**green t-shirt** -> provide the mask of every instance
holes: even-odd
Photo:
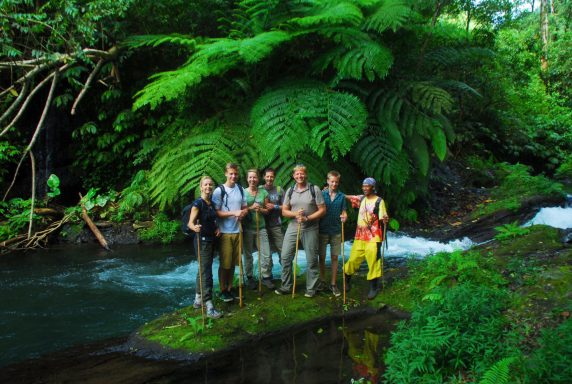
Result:
[[[261,185],[255,197],[250,193],[248,189],[244,189],[247,206],[251,207],[255,202],[260,204],[262,207],[264,204],[264,200],[268,197],[268,193]],[[243,226],[244,224],[244,230],[254,232],[256,231],[256,211],[252,210],[248,214],[244,219]],[[265,228],[265,223],[264,216],[260,211],[258,214],[258,228],[261,229]]]

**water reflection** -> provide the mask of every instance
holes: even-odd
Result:
[[[363,377],[374,382],[383,374],[382,352],[389,345],[389,334],[398,319],[388,311],[380,314],[364,316],[350,321],[334,320],[279,336],[269,336],[233,351],[217,355],[196,363],[179,362],[166,360],[149,360],[132,354],[125,345],[96,344],[89,346],[83,346],[5,367],[0,372],[0,382],[50,383],[77,382],[98,384],[119,382],[127,384],[152,383],[271,383],[275,384],[310,383],[349,383],[352,379],[357,380]]]

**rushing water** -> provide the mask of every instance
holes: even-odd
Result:
[[[338,323],[331,322],[257,344],[255,354],[252,346],[222,360],[208,361],[201,365],[188,365],[166,361],[151,361],[124,353],[120,343],[104,350],[100,343],[115,343],[108,338],[124,337],[144,323],[162,314],[191,304],[198,265],[187,244],[166,247],[150,246],[123,246],[110,253],[95,246],[80,246],[3,256],[0,261],[0,367],[5,366],[9,381],[32,382],[44,379],[30,379],[25,372],[43,372],[48,376],[61,365],[60,372],[55,375],[69,382],[84,381],[87,375],[92,382],[152,382],[171,383],[186,382],[190,376],[201,382],[248,382],[265,381],[267,376],[287,382],[347,381],[351,378],[377,375],[382,367],[378,353],[370,354],[369,350],[387,346],[388,329],[396,322],[395,318],[375,316],[342,326]],[[467,238],[444,243],[390,233],[385,256],[389,258],[420,257],[437,252],[468,248],[474,244]],[[572,208],[542,208],[527,225],[544,224],[560,228],[572,228]],[[100,381],[91,378],[90,369],[101,364],[114,371],[117,380],[107,380],[108,371]],[[129,372],[144,367],[146,374],[139,379],[129,378]],[[297,260],[301,268],[306,268],[305,254],[302,249]],[[280,278],[280,267],[274,254],[274,278]],[[345,258],[349,256],[351,245],[349,241],[344,244]],[[48,353],[52,355],[28,362],[23,359],[37,358]],[[374,366],[368,366],[368,359],[377,359]],[[213,266],[216,284],[217,257]],[[159,377],[157,381],[148,378]]]
[[[549,207],[541,208],[537,214],[528,222],[523,225],[526,226],[530,226],[536,224],[542,224],[551,226],[557,228],[563,229],[572,228],[572,207],[568,206],[566,207]]]
[[[108,253],[95,246],[80,246],[3,256],[0,260],[0,330],[0,366],[76,345],[128,334],[145,322],[165,313],[191,304],[194,291],[194,282],[198,264],[190,252],[189,245],[181,245],[169,247],[145,246],[119,246],[114,252]],[[456,241],[446,244],[391,234],[388,240],[389,248],[384,255],[388,256],[421,255],[442,250],[449,251],[456,247],[466,248],[471,245],[470,240]],[[300,250],[298,261],[300,267],[305,270],[306,264],[304,251]],[[274,278],[280,277],[280,267],[275,253],[274,258]],[[347,241],[344,248],[346,260],[349,255],[351,243]],[[216,284],[216,272],[219,263],[217,257],[213,266]]]

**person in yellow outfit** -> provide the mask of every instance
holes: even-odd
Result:
[[[369,177],[363,180],[362,187],[363,195],[348,195],[346,198],[351,202],[353,207],[359,209],[356,232],[349,259],[345,265],[344,270],[346,282],[346,291],[350,291],[350,284],[351,276],[357,271],[364,260],[367,262],[368,268],[367,280],[370,281],[370,288],[368,294],[368,299],[373,299],[379,291],[379,280],[383,274],[381,263],[379,256],[383,238],[383,233],[382,222],[387,224],[389,220],[384,200],[376,195],[376,182],[373,178]]]

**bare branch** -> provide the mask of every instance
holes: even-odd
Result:
[[[71,111],[71,115],[75,115],[77,105],[78,105],[90,87],[95,77],[98,73],[106,61],[102,58],[103,59],[100,59],[95,67],[87,79],[82,89],[76,98],[72,106]]]
[[[0,118],[0,124],[2,124],[4,120],[10,116],[17,107],[21,104],[25,97],[28,91],[29,83],[25,81],[20,92],[18,96],[10,106],[4,113]]]
[[[12,181],[5,194],[2,201],[5,201],[7,196],[14,184],[18,174],[20,168],[22,163],[26,156],[30,151],[35,142],[40,131],[44,123],[46,117],[48,113],[49,108],[52,102],[58,80],[58,76],[59,72],[56,70],[54,73],[52,84],[42,114],[35,131],[30,142],[26,148],[19,162],[13,177]]]
[[[8,125],[0,133],[0,137],[7,133],[9,129],[13,127],[21,117],[29,104],[33,98],[34,95],[55,75],[56,71],[55,71],[50,74],[43,80],[31,91],[23,105],[21,107],[18,113]],[[72,65],[66,64],[58,69],[57,70],[58,72],[62,72],[68,69]]]

